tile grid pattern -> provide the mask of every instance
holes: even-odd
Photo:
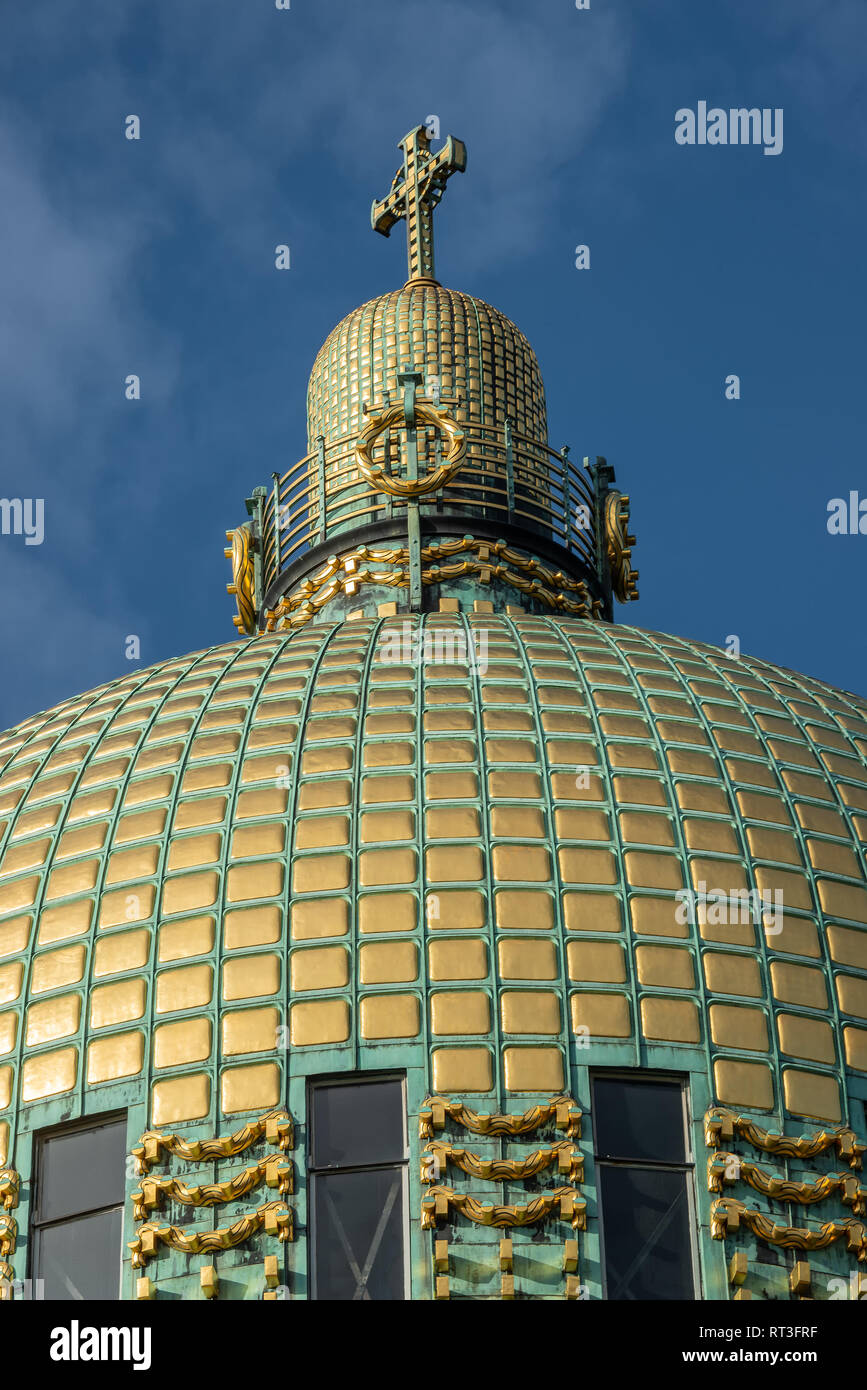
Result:
[[[557,1089],[589,1055],[574,1043],[578,1024],[619,1062],[698,1048],[713,1072],[720,1102],[833,1122],[847,1118],[845,1077],[867,1073],[867,705],[817,682],[678,639],[577,621],[475,614],[466,626],[487,631],[490,663],[484,674],[459,666],[396,667],[382,661],[372,619],[227,646],[136,674],[21,725],[0,742],[0,1127],[14,1115],[13,1073],[21,1073],[20,1105],[122,1082],[151,1089],[154,1123],[182,1123],[266,1107],[281,1097],[292,1052],[325,1047],[345,1065],[374,1065],[378,1043],[401,1042],[431,1058],[433,1088],[496,1099]],[[760,944],[754,924],[676,923],[675,893],[704,879],[711,888],[785,890],[784,931]],[[289,1005],[290,1053],[275,1047],[276,1025]],[[443,614],[424,620],[433,632],[465,621]]]

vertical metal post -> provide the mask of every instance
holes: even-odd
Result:
[[[418,449],[415,407],[416,393],[423,382],[423,374],[412,370],[399,373],[398,380],[403,390],[403,404],[406,433],[406,458],[407,462],[406,477],[408,481],[418,481]],[[407,499],[407,518],[409,561],[409,611],[421,611],[422,586],[421,581],[421,557],[419,504],[417,499]]]
[[[512,421],[510,417],[506,416],[504,422],[504,438],[506,469],[507,501],[508,520],[511,525],[512,521],[515,508],[515,490]]]
[[[604,505],[606,497],[615,478],[615,471],[603,456],[597,456],[592,463],[589,458],[584,458],[584,464],[591,476],[594,486],[594,531],[597,579],[599,583],[605,617],[610,621],[613,619],[613,593],[606,541]]]
[[[571,446],[563,445],[561,451],[561,456],[563,460],[563,486],[565,517],[565,544],[567,549],[573,550],[573,526],[569,452]]]
[[[326,499],[325,466],[325,437],[320,434],[317,438],[317,477],[319,512],[319,543],[323,542],[327,537]]]
[[[279,574],[281,567],[281,524],[279,494],[279,476],[278,472],[272,472],[273,488],[274,533],[275,575]]]
[[[259,486],[254,489],[250,498],[246,500],[247,513],[252,518],[254,573],[254,606],[257,614],[261,611],[264,588],[263,510],[267,491],[265,487]]]

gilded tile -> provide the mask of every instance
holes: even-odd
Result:
[[[626,1038],[632,1035],[628,1001],[624,995],[612,992],[600,993],[576,993],[571,996],[571,1010],[572,1030],[577,1035],[591,1038]]]
[[[539,990],[525,991],[509,990],[502,993],[500,1000],[501,1024],[503,1031],[508,1033],[540,1035],[558,1035],[561,1027],[559,998],[555,992]]]
[[[771,1070],[762,1063],[741,1061],[725,1058],[717,1058],[714,1063],[714,1075],[717,1101],[725,1105],[733,1105],[768,1111],[774,1109],[774,1091]]]
[[[622,910],[619,898],[612,894],[565,892],[562,897],[563,919],[567,931],[617,932],[623,930]]]
[[[419,967],[417,946],[412,941],[390,941],[364,944],[359,950],[359,977],[361,985],[370,985],[414,982],[418,976]]]
[[[640,1012],[642,1032],[646,1040],[676,1043],[697,1044],[701,1042],[701,1029],[697,1005],[690,999],[674,999],[644,995],[640,1002]]]
[[[282,1079],[279,1067],[274,1062],[264,1062],[255,1065],[239,1066],[224,1069],[221,1074],[221,1110],[226,1114],[245,1112],[261,1113],[275,1107],[281,1098]]]
[[[275,954],[257,954],[246,957],[236,957],[223,963],[222,1000],[229,1001],[276,994],[280,987],[280,960]]]
[[[767,1017],[761,1009],[715,1003],[709,1009],[711,1037],[714,1044],[719,1047],[752,1051],[767,1052],[770,1046]]]
[[[836,1052],[833,1033],[830,1024],[824,1020],[797,1015],[781,1013],[777,1015],[777,1025],[781,1052],[809,1061],[830,1065],[836,1062]]]
[[[21,1098],[25,1103],[45,1099],[68,1092],[75,1086],[77,1070],[77,1047],[67,1047],[62,1049],[29,1057],[23,1063],[21,1070]]]
[[[217,900],[219,889],[219,875],[213,871],[201,873],[187,873],[175,878],[170,879],[163,885],[162,906],[163,914],[169,915],[213,906]]]
[[[186,1121],[201,1119],[208,1115],[210,1107],[210,1079],[206,1073],[192,1073],[173,1078],[159,1081],[154,1084],[152,1094],[152,1123],[156,1128]]]
[[[338,998],[305,1001],[292,1004],[290,1012],[290,1035],[293,1046],[321,1046],[345,1042],[349,1038],[350,1024],[349,1007],[345,1000]]]
[[[349,929],[348,903],[343,898],[327,898],[304,902],[296,902],[291,905],[291,936],[294,941],[346,935]],[[359,907],[359,920],[363,918],[363,907]]]
[[[707,988],[710,992],[761,998],[763,992],[762,984],[758,961],[752,956],[714,951],[705,951],[702,955]]]
[[[221,1020],[222,1038],[222,1051],[225,1057],[259,1052],[272,1052],[277,1044],[280,1015],[278,1008],[264,1007],[230,1011],[222,1014]]]
[[[33,963],[29,994],[35,995],[70,985],[78,984],[83,979],[86,963],[86,953],[84,945],[76,945],[41,953],[36,956]]]
[[[118,1025],[139,1020],[144,1016],[146,1005],[146,987],[144,979],[138,978],[118,982],[93,989],[90,995],[90,1027],[95,1029]]]
[[[838,1083],[835,1077],[786,1067],[783,1072],[783,1089],[786,1109],[793,1114],[816,1120],[839,1124],[841,1120],[840,1100]]]
[[[658,852],[636,851],[627,851],[623,857],[628,882],[634,887],[676,890],[683,888],[683,873],[680,860],[675,855]]]
[[[570,980],[586,983],[625,983],[627,978],[625,953],[620,943],[587,939],[567,943],[568,973]],[[549,943],[527,943],[544,946]]]
[[[279,896],[283,887],[283,864],[276,860],[267,860],[233,867],[228,870],[226,877],[226,898],[229,903]]]
[[[552,1095],[562,1092],[564,1084],[564,1071],[563,1056],[559,1048],[548,1046],[534,1047],[506,1047],[503,1052],[505,1085],[508,1091],[523,1093],[541,1093]]]
[[[161,1013],[192,1009],[205,1006],[210,1002],[213,988],[213,969],[208,963],[163,971],[156,976],[155,1011]]]
[[[642,944],[636,947],[635,954],[638,979],[642,985],[667,988],[691,989],[696,987],[694,965],[691,953],[685,948]]]
[[[848,1026],[843,1029],[843,1038],[847,1065],[858,1070],[867,1071],[867,1029]]]
[[[433,1089],[439,1093],[459,1095],[487,1092],[493,1088],[493,1058],[488,1048],[467,1046],[465,1047],[437,1048],[432,1052]],[[556,1085],[550,1089],[557,1091]]]
[[[828,1009],[828,1000],[826,978],[823,971],[816,967],[800,965],[787,961],[773,960],[770,966],[771,984],[775,997],[783,1002],[818,1009]]]

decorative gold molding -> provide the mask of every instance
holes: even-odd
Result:
[[[0,1260],[4,1261],[10,1258],[15,1252],[18,1233],[18,1224],[14,1217],[5,1212],[0,1214]]]
[[[20,1174],[14,1169],[10,1167],[0,1171],[0,1203],[5,1211],[12,1211],[18,1204],[20,1193]]]
[[[580,1139],[582,1112],[571,1097],[563,1095],[530,1107],[520,1115],[498,1114],[485,1114],[473,1111],[461,1101],[429,1096],[419,1110],[419,1132],[422,1139],[433,1139],[436,1131],[444,1128],[447,1119],[476,1134],[507,1137],[529,1133],[552,1121],[570,1139]]]
[[[147,1223],[137,1230],[135,1239],[127,1244],[131,1250],[133,1268],[142,1268],[156,1254],[160,1244],[189,1255],[216,1252],[234,1248],[264,1230],[266,1234],[276,1235],[282,1243],[294,1240],[293,1212],[281,1202],[275,1201],[259,1207],[255,1212],[245,1214],[230,1226],[218,1230],[199,1232],[171,1226],[160,1227],[155,1223]]]
[[[256,630],[256,615],[254,593],[254,569],[252,529],[248,523],[235,529],[226,531],[226,537],[232,545],[224,551],[224,556],[232,562],[233,582],[227,586],[227,592],[235,597],[238,613],[233,619],[234,624],[243,634],[252,635]]]
[[[282,1197],[293,1193],[293,1164],[278,1155],[270,1155],[243,1170],[227,1181],[190,1187],[181,1178],[167,1177],[144,1177],[140,1189],[131,1194],[136,1220],[146,1220],[149,1212],[161,1207],[166,1196],[183,1204],[198,1207],[210,1207],[237,1200],[245,1196],[264,1180],[269,1187],[277,1189]]]
[[[824,1223],[816,1230],[778,1224],[765,1214],[749,1208],[735,1198],[719,1197],[714,1200],[711,1209],[711,1233],[714,1239],[721,1240],[744,1225],[757,1237],[775,1246],[805,1250],[823,1249],[839,1240],[845,1241],[848,1252],[857,1256],[859,1261],[867,1260],[867,1229],[864,1224],[852,1218]]]
[[[631,567],[631,546],[635,545],[637,539],[628,533],[630,497],[613,490],[606,495],[604,505],[605,539],[614,595],[622,603],[639,598],[637,583],[640,574]]]
[[[360,472],[367,482],[379,492],[403,499],[414,499],[440,489],[452,481],[463,465],[466,454],[466,436],[458,424],[449,415],[422,401],[416,401],[413,409],[416,421],[440,430],[448,441],[447,453],[442,463],[418,479],[407,479],[386,472],[384,466],[374,463],[371,451],[377,439],[388,430],[407,423],[403,404],[391,406],[381,413],[370,417],[355,444],[354,457]]]
[[[551,609],[580,617],[598,617],[602,610],[598,600],[591,600],[584,581],[571,579],[560,571],[552,571],[533,558],[515,551],[503,541],[489,542],[466,536],[422,547],[421,560],[430,564],[421,571],[422,585],[430,586],[474,572],[485,583],[496,577],[529,597],[538,599]],[[304,580],[272,609],[265,609],[265,632],[272,632],[280,628],[293,630],[305,624],[338,595],[355,596],[361,584],[375,584],[393,588],[409,587],[409,553],[407,548],[375,549],[362,545],[340,554],[332,555],[318,573]],[[366,564],[394,566],[390,569],[370,570]],[[457,555],[472,555],[471,559],[455,560]]]
[[[736,1133],[746,1138],[755,1148],[784,1157],[807,1159],[834,1148],[840,1158],[848,1162],[851,1168],[860,1168],[862,1155],[867,1151],[867,1145],[859,1142],[854,1132],[847,1127],[819,1131],[812,1136],[796,1138],[765,1130],[753,1121],[721,1106],[710,1107],[705,1116],[705,1140],[708,1148],[717,1148],[720,1144],[730,1142]]]
[[[284,1153],[294,1148],[294,1126],[286,1109],[278,1108],[245,1125],[230,1136],[191,1141],[174,1134],[147,1131],[141,1137],[140,1144],[131,1150],[136,1160],[138,1174],[145,1175],[153,1165],[163,1161],[162,1154],[169,1153],[182,1160],[193,1162],[210,1162],[235,1156],[245,1151],[264,1137],[267,1143],[280,1149]]]
[[[843,1205],[851,1208],[854,1216],[867,1215],[867,1189],[860,1186],[854,1174],[837,1173],[818,1177],[812,1182],[801,1182],[785,1179],[767,1172],[758,1166],[724,1150],[709,1156],[707,1162],[708,1191],[722,1193],[725,1185],[743,1181],[763,1195],[779,1201],[789,1201],[804,1205],[814,1204],[839,1194]]]
[[[426,1145],[425,1152],[434,1156],[434,1165],[421,1158],[421,1182],[435,1183],[439,1175],[446,1172],[448,1164],[452,1163],[470,1176],[484,1180],[501,1182],[523,1180],[534,1175],[556,1163],[559,1173],[569,1182],[583,1182],[583,1157],[570,1141],[562,1141],[550,1147],[536,1150],[521,1159],[485,1158],[466,1149],[435,1141]],[[429,1175],[428,1168],[433,1166],[437,1176]]]
[[[460,1193],[446,1187],[434,1187],[422,1201],[421,1208],[422,1229],[435,1230],[440,1221],[447,1220],[451,1211],[455,1211],[475,1224],[496,1228],[525,1227],[552,1217],[570,1222],[574,1229],[585,1229],[586,1217],[586,1204],[570,1187],[561,1187],[550,1193],[537,1196],[524,1205],[487,1204],[465,1193]]]

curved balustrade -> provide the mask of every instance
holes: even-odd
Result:
[[[525,436],[477,426],[467,436],[466,461],[452,483],[419,500],[421,516],[444,513],[473,516],[530,527],[550,537],[595,570],[596,562],[595,509],[592,478],[567,457]],[[263,505],[263,588],[265,592],[279,573],[319,542],[391,516],[398,516],[407,503],[376,491],[361,477],[354,455],[356,434],[342,437],[303,458],[277,481]],[[432,429],[418,428],[420,454],[438,462],[440,441]],[[394,470],[399,467],[400,453],[398,436],[391,436],[379,449]]]

